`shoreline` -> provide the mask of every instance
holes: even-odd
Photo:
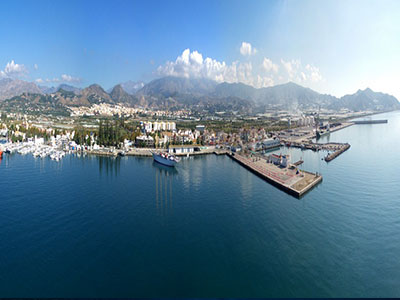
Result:
[[[211,148],[213,149],[207,149],[193,152],[185,153],[174,153],[175,156],[183,157],[188,156],[194,156],[214,154],[217,155],[224,155],[228,153],[228,150]],[[153,148],[155,149],[137,150],[130,150],[125,152],[125,156],[150,157],[152,157],[151,151],[166,151],[166,149],[159,149]],[[73,153],[79,152],[84,153],[91,155],[105,156],[112,157],[120,156],[123,150],[119,150],[112,152],[107,151],[91,150],[87,150],[83,151],[77,151]]]

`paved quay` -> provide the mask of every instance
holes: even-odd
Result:
[[[212,148],[208,148],[210,149],[202,149],[199,151],[192,152],[188,153],[178,153],[173,155],[180,156],[187,156],[189,153],[189,156],[205,155],[209,154],[224,155],[227,153],[227,150]],[[152,155],[151,151],[157,152],[161,151],[165,152],[167,150],[165,149],[148,149],[150,148],[142,149],[138,148],[136,149],[132,149],[128,151],[125,151],[125,155],[128,156],[134,156],[151,157]],[[122,150],[109,151],[110,150],[84,150],[87,154],[103,156],[107,156],[114,157],[120,155],[118,154],[122,152]]]
[[[300,198],[306,193],[322,181],[322,176],[319,174],[315,174],[310,172],[299,170],[295,167],[290,168],[282,168],[271,163],[267,163],[265,159],[257,157],[248,157],[235,153],[229,153],[227,155],[254,173],[280,189],[296,197]]]

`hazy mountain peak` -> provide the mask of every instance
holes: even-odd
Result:
[[[145,83],[141,81],[132,81],[130,80],[126,82],[120,84],[124,90],[128,93],[132,95],[136,93],[139,90],[145,85]]]
[[[135,100],[134,96],[127,93],[123,88],[121,84],[116,84],[118,85],[114,86],[110,93],[110,96],[113,101],[118,103],[121,102],[128,103],[132,104]]]
[[[41,90],[35,83],[22,80],[18,79],[5,78],[0,80],[0,100],[2,100],[10,98],[21,95],[23,93],[27,93],[42,94]]]
[[[213,91],[217,84],[215,81],[209,79],[201,78],[187,78],[168,76],[156,79],[147,84],[141,89],[138,92],[139,95],[147,94],[148,95],[161,95],[167,97],[172,96],[178,94],[192,94],[196,96],[201,95],[207,94],[211,91]]]

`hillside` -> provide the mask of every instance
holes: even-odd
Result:
[[[359,90],[354,94],[346,95],[335,101],[329,105],[330,108],[335,109],[346,108],[354,111],[358,111],[373,110],[378,111],[393,110],[400,109],[400,105],[398,100],[394,97],[390,95],[378,92],[375,92],[368,88],[364,90]]]

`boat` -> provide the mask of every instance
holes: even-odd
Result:
[[[3,151],[1,150],[0,150],[0,157],[1,159],[3,155]]]
[[[170,167],[174,167],[176,163],[180,161],[176,156],[161,152],[152,152],[153,157],[154,161],[159,163]]]
[[[126,152],[124,151],[120,151],[122,152],[118,152],[118,155],[122,157],[126,156]]]

